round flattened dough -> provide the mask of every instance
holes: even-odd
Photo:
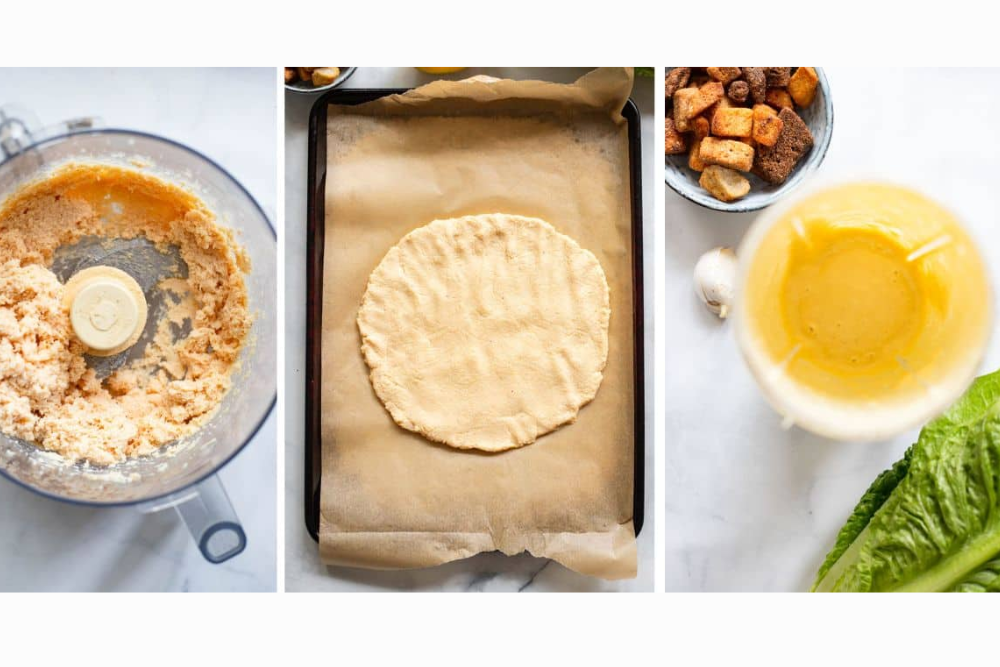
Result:
[[[395,421],[402,427],[457,448],[497,451],[523,446],[575,418],[580,408],[596,396],[607,359],[610,300],[606,276],[595,256],[542,220],[503,214],[491,214],[435,221],[410,233],[392,247],[371,275],[356,318],[373,388]]]

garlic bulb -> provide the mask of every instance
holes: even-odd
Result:
[[[729,313],[733,298],[737,272],[737,259],[733,249],[725,247],[718,247],[707,252],[700,257],[695,267],[694,274],[695,290],[700,299],[707,305],[710,310],[721,318],[726,318]]]

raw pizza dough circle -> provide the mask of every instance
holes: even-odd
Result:
[[[596,257],[543,220],[504,214],[493,214],[434,221],[407,234],[386,255],[370,277],[357,317],[362,349],[374,390],[398,425],[455,448],[499,451],[525,445],[575,419],[580,408],[596,396],[607,360],[610,298],[606,276]]]

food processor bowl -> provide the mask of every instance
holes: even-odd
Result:
[[[215,214],[219,224],[234,230],[236,242],[244,247],[251,260],[251,271],[246,277],[248,301],[253,323],[232,375],[232,386],[211,419],[193,434],[161,447],[156,453],[102,467],[83,462],[71,463],[30,443],[0,433],[0,474],[36,492],[57,500],[96,506],[136,505],[144,513],[176,508],[205,557],[212,562],[223,562],[244,550],[247,538],[215,473],[230,460],[254,437],[276,402],[276,233],[263,211],[250,194],[222,167],[190,148],[170,140],[140,132],[112,129],[94,129],[94,122],[73,121],[42,138],[19,126],[14,133],[3,131],[9,117],[0,108],[0,161],[0,202],[30,182],[34,182],[68,163],[114,165],[152,175],[192,192]],[[144,267],[130,267],[142,284]],[[75,270],[87,259],[76,256]],[[95,255],[93,264],[108,260]],[[68,278],[52,266],[62,281]]]
[[[952,212],[917,189],[875,179],[853,180],[820,179],[780,204],[770,207],[754,221],[738,249],[739,265],[733,308],[734,335],[749,369],[764,395],[789,427],[795,425],[823,437],[845,442],[872,442],[895,437],[941,414],[967,390],[977,373],[993,332],[993,293],[986,264],[970,231]],[[836,315],[828,319],[837,333],[822,340],[845,340],[856,350],[861,339],[870,347],[850,360],[855,369],[848,373],[824,359],[803,364],[812,374],[807,381],[790,371],[808,345],[829,354],[814,332],[824,325],[810,325],[813,336],[786,330],[787,312],[782,302],[793,246],[813,247],[817,227],[880,234],[906,251],[905,261],[922,280],[916,308],[906,312],[905,323],[916,322],[915,331],[908,334],[907,350],[884,355],[886,362],[881,367],[865,363],[865,354],[877,359],[883,348],[855,332],[892,330],[893,323],[879,322],[858,295],[864,292],[895,295],[881,288],[907,279],[898,269],[889,280],[867,278],[851,254],[850,264],[810,271],[811,288],[825,276],[834,276],[844,298],[834,306],[823,299],[821,288],[799,302],[817,306],[808,317],[814,323],[821,308]],[[878,296],[880,311],[890,311],[894,301]],[[881,257],[893,256],[878,246]],[[851,334],[850,319],[858,323]]]

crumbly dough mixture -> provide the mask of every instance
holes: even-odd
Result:
[[[494,214],[435,221],[408,234],[388,252],[370,277],[357,317],[364,357],[369,367],[372,387],[399,426],[457,448],[498,451],[526,445],[563,424],[574,421],[580,408],[596,396],[607,360],[610,298],[606,276],[596,256],[542,220],[513,215]]]
[[[230,386],[230,374],[251,325],[244,279],[250,261],[229,230],[217,225],[213,214],[194,195],[158,179],[133,170],[101,165],[71,165],[19,191],[4,203],[0,213],[0,431],[61,454],[68,459],[109,465],[128,457],[149,454],[162,445],[192,432],[209,419]],[[49,268],[56,248],[93,236],[108,238],[145,237],[162,248],[176,246],[188,269],[188,277],[165,280],[158,286],[176,296],[142,356],[100,381],[84,360],[84,346],[74,338],[68,313],[62,304],[63,286]],[[175,341],[170,323],[178,324],[190,319],[191,332]]]

